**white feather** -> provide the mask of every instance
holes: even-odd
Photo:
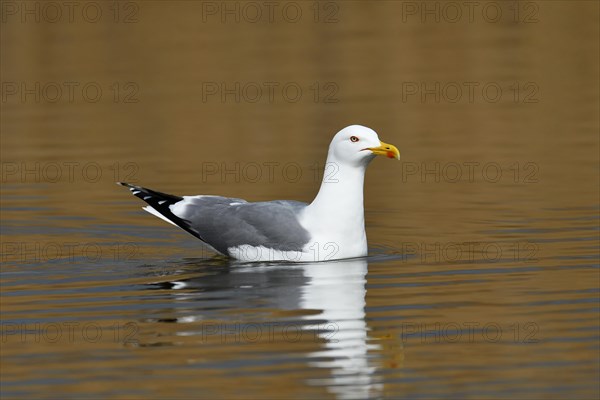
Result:
[[[171,221],[161,214],[151,206],[145,206],[147,207],[142,207],[142,209],[151,214],[175,226],[178,226],[173,222]]]

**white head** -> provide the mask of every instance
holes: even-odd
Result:
[[[327,159],[330,161],[335,161],[356,166],[365,166],[377,155],[384,155],[390,158],[400,159],[400,155],[398,149],[394,146],[380,141],[377,133],[370,128],[358,125],[351,125],[338,132],[334,137],[329,148],[329,157],[334,159]]]

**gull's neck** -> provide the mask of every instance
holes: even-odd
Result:
[[[314,233],[313,240],[326,243],[331,241],[352,252],[348,257],[365,256],[367,249],[366,237],[364,227],[363,189],[366,168],[368,161],[359,165],[352,165],[337,161],[335,156],[330,150],[325,168],[323,179],[319,192],[313,202],[305,208],[304,217],[301,222],[307,228]]]
[[[318,194],[309,206],[312,212],[318,213],[325,218],[329,215],[334,215],[338,217],[343,215],[349,218],[359,218],[362,220],[364,216],[363,199],[363,189],[366,166],[353,166],[336,162],[334,157],[329,156],[324,170],[323,179]]]

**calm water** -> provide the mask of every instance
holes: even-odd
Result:
[[[263,3],[151,2],[79,2],[72,13],[37,2],[3,2],[1,31],[2,143],[1,395],[5,398],[390,398],[598,398],[599,367],[599,4],[587,1],[481,2],[471,11],[460,2],[284,2],[269,10]],[[191,237],[142,212],[141,203],[113,181],[124,180],[174,194],[219,194],[255,200],[288,199],[310,201],[317,192],[327,145],[335,131],[354,122],[370,126],[402,152],[402,162],[377,158],[369,168],[365,190],[367,231],[371,250],[368,258],[298,265],[238,263],[212,255]]]

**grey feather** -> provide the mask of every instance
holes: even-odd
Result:
[[[298,215],[308,205],[302,202],[280,200],[276,201],[251,203],[242,199],[217,196],[208,196],[180,197],[125,183],[119,182],[118,184],[129,187],[133,194],[147,203],[162,216],[223,254],[230,255],[227,249],[244,245],[259,246],[282,251],[301,251],[310,238],[309,233],[299,224]]]
[[[223,254],[228,254],[228,248],[244,245],[259,246],[282,251],[300,251],[309,240],[309,233],[299,224],[297,215],[306,207],[305,203],[294,201],[277,201],[249,203],[242,199],[213,196],[203,196],[195,198],[187,198],[181,202],[186,205],[184,212],[177,212],[178,216],[188,222],[193,230],[199,233],[204,241]],[[176,203],[174,207],[180,206]]]

